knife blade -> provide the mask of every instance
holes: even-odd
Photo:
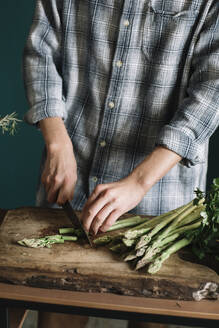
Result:
[[[83,230],[86,236],[91,247],[95,247],[94,246],[92,242],[90,237],[89,236],[88,232],[86,231],[85,230],[81,221],[76,214],[70,202],[71,201],[65,201],[67,202],[63,205],[62,206],[69,219],[73,225],[75,227],[79,228]]]

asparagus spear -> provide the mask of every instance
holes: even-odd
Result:
[[[196,208],[197,210],[197,205],[193,205],[189,207],[188,207],[181,213],[177,216],[175,218],[160,234],[158,234],[153,243],[154,244],[150,246],[154,248],[154,249],[158,247],[161,240],[165,238],[166,236],[170,235],[172,231],[174,231],[179,224],[182,224],[183,221],[186,217],[186,219],[188,223],[191,219],[194,220],[194,214],[192,213]],[[198,219],[200,215],[195,212],[197,216]],[[204,201],[202,200],[200,203],[201,203]]]
[[[138,261],[135,269],[138,270],[143,267],[150,262],[151,262],[153,257],[157,254],[161,252],[161,249],[162,251],[165,245],[165,248],[168,244],[178,238],[180,234],[179,233],[175,233],[162,240],[157,248],[153,248],[152,246],[147,249],[144,256]]]
[[[119,234],[113,236],[105,234],[94,239],[93,242],[94,244],[98,246],[102,246],[107,244],[111,244],[108,246],[111,246],[115,244],[116,242],[120,242],[121,241],[123,237],[123,233],[119,233]]]
[[[147,217],[143,218],[139,216],[133,216],[131,217],[126,219],[122,219],[115,222],[107,231],[107,232],[124,228],[129,227],[135,226],[140,223],[147,222],[149,219]]]
[[[124,257],[124,261],[129,261],[135,259],[135,258],[143,256],[137,263],[136,266],[136,270],[140,269],[148,263],[151,262],[155,255],[159,253],[173,241],[175,240],[181,235],[190,230],[194,230],[198,228],[201,224],[202,220],[201,218],[197,221],[189,225],[184,226],[173,231],[165,238],[161,240],[160,241],[159,245],[155,249],[152,244],[152,246],[143,246],[143,247],[136,250],[136,249],[129,253]]]
[[[125,234],[125,238],[128,239],[134,239],[139,237],[143,235],[155,227],[160,223],[168,217],[174,215],[176,216],[191,206],[192,206],[193,202],[194,201],[189,202],[189,203],[178,208],[162,214],[153,218],[146,222],[133,228],[128,230]]]
[[[136,244],[137,240],[138,239],[131,239],[123,238],[122,240],[125,246],[130,247],[134,246]]]
[[[123,259],[125,262],[133,260],[137,258],[136,251],[137,250],[132,250],[130,253],[130,251],[124,255]]]
[[[163,233],[159,234],[158,235],[154,241],[150,246],[145,253],[144,257],[139,261],[138,262],[136,268],[137,270],[149,263],[154,255],[160,252],[163,246],[179,237],[180,234],[184,233],[189,230],[193,230],[200,226],[202,220],[201,219],[193,224],[185,226],[181,226],[181,228],[176,229],[176,226],[173,224],[167,227],[166,229]],[[192,222],[193,220],[197,220],[197,215],[199,219],[200,214],[200,210],[196,210],[196,211],[187,216],[185,221],[183,222]],[[183,217],[183,213],[189,213],[188,208],[187,210],[181,214],[181,218]]]
[[[75,228],[60,228],[59,230],[59,234],[62,234],[60,235],[65,234],[74,233],[75,232]]]
[[[133,216],[126,219],[122,219],[115,222],[108,230],[108,232],[121,229],[138,225],[140,223],[150,220],[146,217],[143,218],[139,216]],[[72,228],[60,228],[59,231],[60,234],[66,234],[73,233],[77,235],[79,237],[83,235],[84,235],[84,233],[82,229],[77,229],[70,227]]]
[[[98,246],[100,246],[110,243],[112,241],[112,237],[108,235],[105,235],[101,236],[93,240],[93,243]]]
[[[135,226],[137,227],[132,228],[127,231],[126,231],[124,235],[126,239],[135,239],[141,236],[152,229],[155,226],[159,223],[162,218],[159,217],[161,216],[157,216],[142,224]]]
[[[205,208],[205,206],[203,205],[199,205],[191,214],[185,217],[182,221],[178,223],[177,228],[185,225],[189,224],[194,221],[198,218],[200,217],[201,213]]]
[[[58,243],[64,243],[64,239],[59,235],[51,235],[53,236],[48,236],[40,238],[33,238],[29,239],[25,238],[22,240],[18,241],[18,245],[19,243],[20,245],[34,248],[40,248],[45,247],[50,248],[51,246],[51,244]]]
[[[76,241],[78,239],[77,236],[62,236],[62,238],[65,242],[65,240],[68,241]]]
[[[50,248],[52,244],[59,243],[64,243],[65,240],[77,241],[77,237],[75,236],[66,236],[64,237],[60,235],[50,235],[52,236],[47,236],[40,238],[33,238],[29,239],[25,238],[22,240],[18,241],[18,245],[19,244],[23,246],[34,248],[41,248],[45,247]]]
[[[149,265],[148,272],[149,273],[153,274],[160,270],[161,267],[163,262],[167,259],[168,259],[170,255],[176,252],[180,249],[190,244],[192,240],[192,239],[183,238],[175,243],[165,250],[164,250],[160,256],[159,256]]]
[[[181,234],[182,234],[188,231],[197,229],[199,226],[200,228],[200,226],[202,222],[202,218],[201,218],[197,220],[193,223],[188,225],[182,226],[178,228],[173,231],[172,231],[171,235],[176,233]]]
[[[139,216],[135,216],[127,219],[120,220],[113,225],[107,232],[109,232],[115,230],[124,228],[130,226],[138,224],[138,223],[143,221],[144,222],[150,220],[147,218],[142,218]],[[97,245],[103,245],[111,243],[122,239],[124,235],[125,234],[121,233],[120,234],[113,236],[107,235],[101,236],[93,240],[93,242]],[[127,245],[126,242],[126,240],[124,238],[124,244],[129,247],[133,244],[133,241],[127,241]],[[60,228],[59,232],[61,230]]]
[[[183,207],[182,206],[179,210],[177,209],[171,214],[163,218],[163,219],[160,223],[155,226],[149,234],[145,235],[143,235],[138,243],[137,242],[136,249],[137,249],[141,248],[146,245],[150,242],[152,237],[155,235],[172,221],[184,213],[189,213],[187,212],[192,211],[193,207],[192,202],[189,203]]]
[[[109,248],[110,250],[117,253],[121,253],[125,251],[127,250],[125,249],[127,249],[123,243],[119,243],[115,245],[114,245]]]

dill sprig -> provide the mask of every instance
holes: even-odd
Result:
[[[13,113],[5,115],[4,117],[0,117],[0,129],[1,129],[3,134],[7,132],[8,133],[13,136],[15,133],[17,129],[17,125],[21,120],[16,117],[17,115],[14,111]]]

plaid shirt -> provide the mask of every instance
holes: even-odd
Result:
[[[23,59],[23,74],[27,97],[30,108],[24,117],[28,123],[35,124],[44,118],[57,116],[62,117],[73,144],[78,167],[78,177],[73,204],[76,209],[81,210],[87,198],[97,184],[116,181],[126,176],[158,145],[162,145],[182,156],[183,160],[172,169],[157,183],[151,189],[136,208],[131,212],[156,215],[179,206],[194,198],[194,189],[198,187],[205,190],[209,138],[218,125],[219,97],[219,0],[37,0],[31,29],[25,46]],[[44,189],[39,185],[37,205],[46,205]],[[46,160],[44,152],[42,163]]]

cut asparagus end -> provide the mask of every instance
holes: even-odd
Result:
[[[76,236],[64,236],[61,238],[65,241],[75,241],[79,238]]]
[[[59,230],[59,234],[63,235],[62,234],[74,233],[75,231],[75,229],[73,228],[60,228]]]

